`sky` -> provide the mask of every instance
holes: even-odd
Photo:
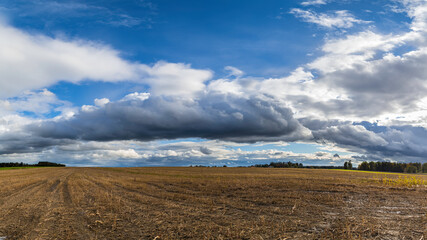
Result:
[[[427,0],[271,0],[267,1],[239,0],[172,1],[168,0],[56,0],[0,0],[0,161],[34,163],[41,161],[59,162],[72,166],[182,166],[196,165],[217,166],[244,166],[280,161],[289,161],[311,165],[340,165],[349,160],[356,164],[367,161],[427,162]]]

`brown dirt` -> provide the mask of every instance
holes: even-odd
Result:
[[[380,174],[349,171],[299,169],[218,168],[39,168],[0,171],[0,238],[15,239],[292,239],[427,239],[427,188],[422,185],[414,186],[386,185],[377,180]],[[398,175],[389,174],[387,178],[397,178]],[[427,175],[415,175],[419,178],[427,179]]]

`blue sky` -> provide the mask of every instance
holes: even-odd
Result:
[[[95,1],[20,1],[0,0],[0,161],[20,161],[32,163],[41,160],[51,160],[74,166],[182,166],[199,164],[240,166],[275,161],[293,161],[311,165],[340,165],[345,161],[351,160],[357,163],[363,160],[408,161],[426,162],[427,72],[423,69],[427,59],[427,2],[420,0],[366,1],[362,0],[240,1],[171,1],[161,0]]]

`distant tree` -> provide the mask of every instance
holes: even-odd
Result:
[[[21,163],[17,162],[2,162],[4,163],[0,163],[0,167],[19,167],[32,166],[30,165],[25,163],[19,162]]]
[[[416,173],[417,171],[417,170],[416,166],[412,165],[409,165],[405,170],[406,173]]]
[[[359,170],[381,171],[388,172],[399,172],[416,173],[426,171],[427,173],[427,166],[422,165],[421,163],[413,162],[409,163],[387,162],[379,162],[381,161],[375,162],[372,161],[368,163],[366,162],[362,162],[358,167]],[[424,167],[426,168],[424,171]]]
[[[369,170],[374,171],[378,170],[377,169],[377,165],[376,162],[372,161],[370,161],[369,164]]]
[[[260,164],[252,165],[252,167],[272,168],[302,168],[304,167],[302,163],[293,163],[290,161],[286,162],[270,162],[270,164]]]
[[[347,160],[344,164],[344,169],[352,169],[352,164],[350,159],[347,163]]]
[[[365,170],[370,170],[370,166],[368,162],[366,161],[362,162],[359,166],[358,164],[358,170],[363,170],[367,171]]]
[[[423,173],[427,173],[427,163],[424,163],[422,166],[422,171]]]
[[[422,164],[420,163],[409,163],[416,168],[416,172],[421,172],[422,170]]]
[[[50,162],[40,162],[36,164],[29,164],[21,162],[3,162],[1,163],[0,164],[0,168],[3,167],[21,167],[38,166],[42,166],[59,167],[65,167],[65,165],[63,164],[54,163]]]
[[[63,164],[54,163],[45,161],[40,161],[34,166],[49,167],[65,167],[65,165]]]

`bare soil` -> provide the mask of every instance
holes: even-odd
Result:
[[[39,168],[0,171],[0,238],[15,239],[241,239],[427,239],[427,188],[423,185],[412,186],[398,185],[392,186],[384,184],[379,180],[383,174],[351,171],[296,169],[222,168]],[[410,175],[426,180],[427,175]],[[389,174],[387,178],[398,178],[396,174]]]

